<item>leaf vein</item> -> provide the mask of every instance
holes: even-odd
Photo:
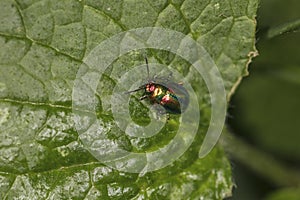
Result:
[[[19,175],[15,175],[14,179],[6,193],[5,192],[4,199],[7,199],[8,195],[14,184],[18,176]]]
[[[94,10],[98,13],[106,17],[107,17],[117,25],[124,31],[126,30],[126,29],[123,24],[120,23],[115,19],[101,10],[98,9],[90,5],[85,5],[85,6],[90,8]]]

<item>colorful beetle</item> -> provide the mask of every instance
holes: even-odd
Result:
[[[131,93],[136,92],[140,90],[144,90],[144,93],[142,97],[140,97],[140,100],[149,99],[149,100],[152,105],[155,104],[159,104],[164,107],[166,113],[173,114],[180,114],[185,111],[188,106],[189,102],[189,95],[187,90],[179,83],[175,83],[171,81],[168,80],[170,79],[160,79],[156,78],[150,79],[149,72],[148,59],[145,57],[146,64],[148,77],[148,82],[145,84],[134,90],[126,92]]]

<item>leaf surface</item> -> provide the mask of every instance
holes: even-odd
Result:
[[[44,0],[40,1],[2,0],[0,4],[0,152],[0,199],[188,199],[221,199],[231,194],[232,183],[230,165],[222,150],[218,146],[204,159],[197,158],[199,147],[203,139],[203,135],[196,136],[195,141],[188,151],[171,165],[166,168],[142,175],[120,172],[98,162],[83,145],[75,128],[74,115],[72,111],[72,91],[77,72],[84,59],[99,43],[116,34],[134,28],[152,26],[169,28],[189,35],[203,45],[216,63],[222,75],[228,98],[233,92],[242,77],[247,74],[247,66],[254,52],[255,16],[257,5],[257,0],[199,1],[192,0],[154,1],[115,0],[109,1]],[[97,115],[103,124],[103,130],[110,134],[110,138],[126,149],[145,151],[157,148],[169,142],[167,136],[177,124],[171,121],[169,129],[154,138],[138,140],[125,135],[114,126],[108,98],[116,82],[110,75],[109,69],[98,85],[98,111]],[[208,127],[210,116],[210,98],[204,82],[191,71],[183,71],[181,60],[164,52],[151,51],[151,59],[158,62],[178,66],[178,70],[190,78],[192,85],[201,92],[200,106],[201,114],[200,132],[204,132]],[[118,59],[110,70],[120,73],[131,68],[136,62],[143,63],[143,58],[134,55]],[[135,117],[144,106],[139,106],[139,101],[131,105]]]

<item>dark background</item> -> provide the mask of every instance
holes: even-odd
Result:
[[[300,36],[299,25],[287,32],[276,36],[271,36],[270,34],[274,28],[287,25],[300,19],[300,0],[261,0],[259,6],[257,17],[257,32],[256,36],[257,40],[256,48],[258,49],[259,56],[255,58],[249,67],[249,76],[244,79],[231,99],[227,124],[232,135],[242,143],[241,151],[231,151],[233,174],[234,179],[237,186],[234,190],[233,197],[229,200],[282,199],[300,199],[300,91]],[[235,147],[235,141],[231,140],[231,145]],[[241,156],[243,151],[243,159]]]

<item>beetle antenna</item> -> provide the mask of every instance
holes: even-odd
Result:
[[[139,87],[139,88],[129,91],[125,92],[125,94],[128,94],[139,91],[140,90],[144,89],[144,87]]]
[[[150,81],[150,76],[149,69],[148,60],[146,56],[144,57],[145,59],[147,71],[147,75],[149,83]]]

